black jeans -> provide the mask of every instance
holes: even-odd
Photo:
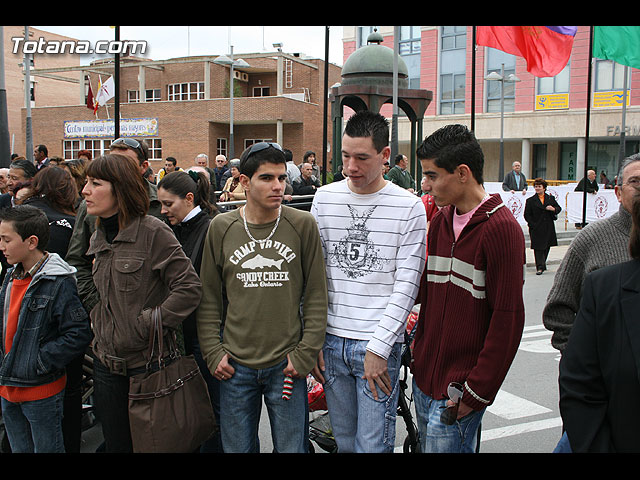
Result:
[[[65,450],[68,453],[80,453],[82,426],[82,389],[81,391],[84,357],[84,353],[67,365],[66,370],[67,380],[64,397],[64,414],[62,422],[62,426],[64,438]]]
[[[128,411],[129,377],[145,372],[145,367],[143,367],[128,371],[126,375],[114,374],[96,358],[94,358],[93,370],[95,411],[97,419],[100,423],[103,431],[105,453],[132,453],[133,451]]]

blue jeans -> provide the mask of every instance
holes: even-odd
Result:
[[[478,411],[474,411],[458,420],[450,426],[444,424],[439,420],[447,399],[437,400],[421,392],[414,379],[413,388],[421,451],[425,453],[475,453],[477,444],[477,434],[485,409]]]
[[[231,378],[220,382],[220,426],[223,449],[225,453],[259,453],[258,432],[263,396],[269,417],[274,450],[280,453],[308,453],[308,403],[306,378],[294,379],[293,392],[288,400],[283,399],[284,376],[283,371],[287,364],[286,359],[275,366],[263,369],[253,369],[229,360],[236,372]]]
[[[572,453],[572,451],[567,434],[565,431],[562,436],[557,445],[553,451],[553,453]]]
[[[398,378],[401,361],[401,343],[396,343],[388,359],[388,370],[391,381],[392,391],[390,397],[377,388],[378,400],[374,399],[367,380],[362,378],[364,374],[364,359],[366,351],[367,341],[348,339],[327,334],[323,350],[325,366],[325,380],[324,387],[331,424],[339,453],[393,453],[395,441],[395,429],[399,389]]]
[[[2,398],[1,401],[3,418],[12,453],[65,453],[62,426],[64,391],[47,398],[39,400],[14,403]]]

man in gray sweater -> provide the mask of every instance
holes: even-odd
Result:
[[[551,344],[562,353],[568,341],[571,329],[580,305],[584,278],[590,272],[609,265],[625,262],[631,259],[628,246],[631,227],[631,217],[632,199],[640,185],[640,154],[636,154],[624,159],[619,172],[615,192],[620,204],[619,211],[608,218],[588,225],[580,231],[572,242],[557,272],[543,312],[543,325],[553,332]]]

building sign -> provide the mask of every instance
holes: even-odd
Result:
[[[623,95],[623,91],[609,91],[605,92],[594,92],[593,97],[593,102],[592,106],[595,108],[618,107],[622,107]],[[630,104],[630,95],[627,91],[626,103],[628,107]]]
[[[552,94],[536,95],[535,110],[544,110],[569,109],[569,93],[559,93],[557,94]]]
[[[64,138],[91,138],[114,137],[114,131],[115,129],[114,120],[97,120],[93,121],[64,121]],[[158,135],[158,118],[137,118],[133,119],[120,119],[120,130],[122,136],[143,136],[145,137]]]

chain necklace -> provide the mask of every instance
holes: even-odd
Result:
[[[281,215],[281,205],[278,211],[278,215],[274,227],[270,233],[265,239],[259,240],[255,239],[251,234],[249,230],[246,218],[245,212],[245,208],[243,206],[241,214],[243,218],[245,230],[250,239],[254,242],[259,243],[262,248],[264,243],[270,239],[274,234],[279,224],[280,219]]]

